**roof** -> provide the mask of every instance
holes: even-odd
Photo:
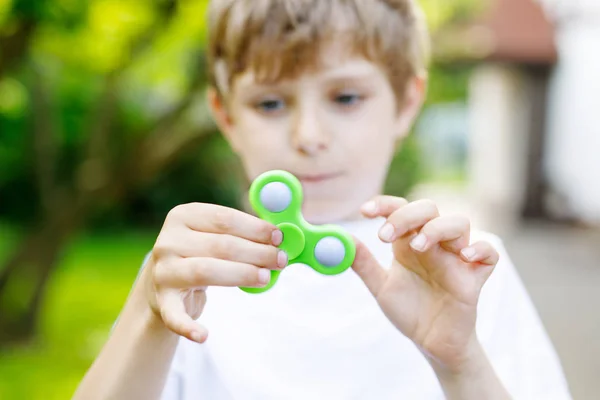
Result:
[[[557,59],[557,53],[554,35],[554,28],[537,0],[488,0],[488,6],[478,19],[459,26],[451,26],[441,30],[434,38],[434,49],[437,56],[443,60],[455,61],[460,60],[485,60],[516,63],[521,64],[545,65],[554,63]]]
[[[554,28],[545,15],[539,3],[529,0],[495,0],[482,21],[482,25],[490,31],[493,44],[491,52],[484,58],[522,63],[545,64],[555,62],[557,57],[554,35]]]

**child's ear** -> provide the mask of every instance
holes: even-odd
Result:
[[[233,150],[237,152],[237,144],[235,138],[233,121],[223,98],[214,87],[210,87],[207,92],[207,101],[213,117],[219,129],[229,143]]]
[[[396,129],[397,139],[402,139],[408,134],[420,111],[424,102],[427,88],[427,75],[419,75],[411,78],[407,84],[402,105],[399,110]]]

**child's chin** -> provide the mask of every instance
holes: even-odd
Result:
[[[341,204],[338,200],[309,200],[304,202],[303,213],[304,217],[307,222],[314,225],[320,225],[334,223],[338,223],[342,221],[354,218],[357,213],[354,209],[345,204]]]

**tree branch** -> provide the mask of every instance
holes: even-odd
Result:
[[[194,72],[187,92],[176,105],[157,122],[152,130],[144,135],[145,139],[141,142],[136,150],[137,154],[144,155],[138,159],[137,171],[142,175],[147,175],[156,170],[158,166],[163,167],[169,160],[173,160],[180,151],[184,151],[190,144],[206,134],[214,131],[214,124],[210,121],[206,121],[200,126],[192,128],[185,128],[177,125],[184,117],[194,103],[200,93],[204,83],[204,71],[201,67],[204,61],[203,54],[197,66],[193,68]]]
[[[33,147],[35,158],[35,167],[40,203],[45,212],[49,212],[52,208],[52,204],[56,199],[54,188],[56,176],[56,170],[59,148],[57,141],[57,134],[56,130],[58,126],[54,120],[51,105],[50,97],[39,70],[35,64],[32,64],[31,75],[32,112]]]
[[[119,173],[111,170],[110,166],[114,161],[110,150],[115,150],[113,132],[113,124],[118,106],[118,99],[119,81],[124,73],[140,55],[150,48],[152,44],[172,19],[175,14],[175,1],[167,0],[159,4],[160,11],[158,20],[137,38],[132,45],[128,57],[123,59],[122,63],[104,77],[103,89],[91,118],[89,135],[85,144],[84,157],[78,169],[77,180],[77,187],[84,192],[96,192],[109,184],[111,173]]]
[[[192,104],[199,93],[202,89],[205,83],[205,65],[206,60],[204,52],[199,52],[196,61],[191,69],[191,76],[189,86],[186,93],[182,97],[178,103],[157,122],[151,130],[145,136],[147,141],[156,143],[165,140],[167,135],[170,136],[174,124],[182,117]]]
[[[0,78],[2,78],[16,63],[20,61],[27,52],[30,40],[37,25],[37,22],[32,19],[23,19],[18,25],[16,30],[11,34],[4,37],[0,36]]]

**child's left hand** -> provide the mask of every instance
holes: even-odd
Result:
[[[357,241],[357,252],[353,268],[363,280],[375,297],[386,316],[402,333],[414,342],[430,361],[452,370],[459,371],[478,345],[475,330],[477,307],[480,291],[498,261],[499,255],[487,241],[470,244],[470,222],[466,217],[440,216],[437,207],[432,201],[424,200],[408,203],[404,199],[381,195],[363,206],[362,213],[369,218],[384,217],[388,220],[379,233],[380,239],[393,244],[394,262],[389,270],[383,269],[364,245]]]

